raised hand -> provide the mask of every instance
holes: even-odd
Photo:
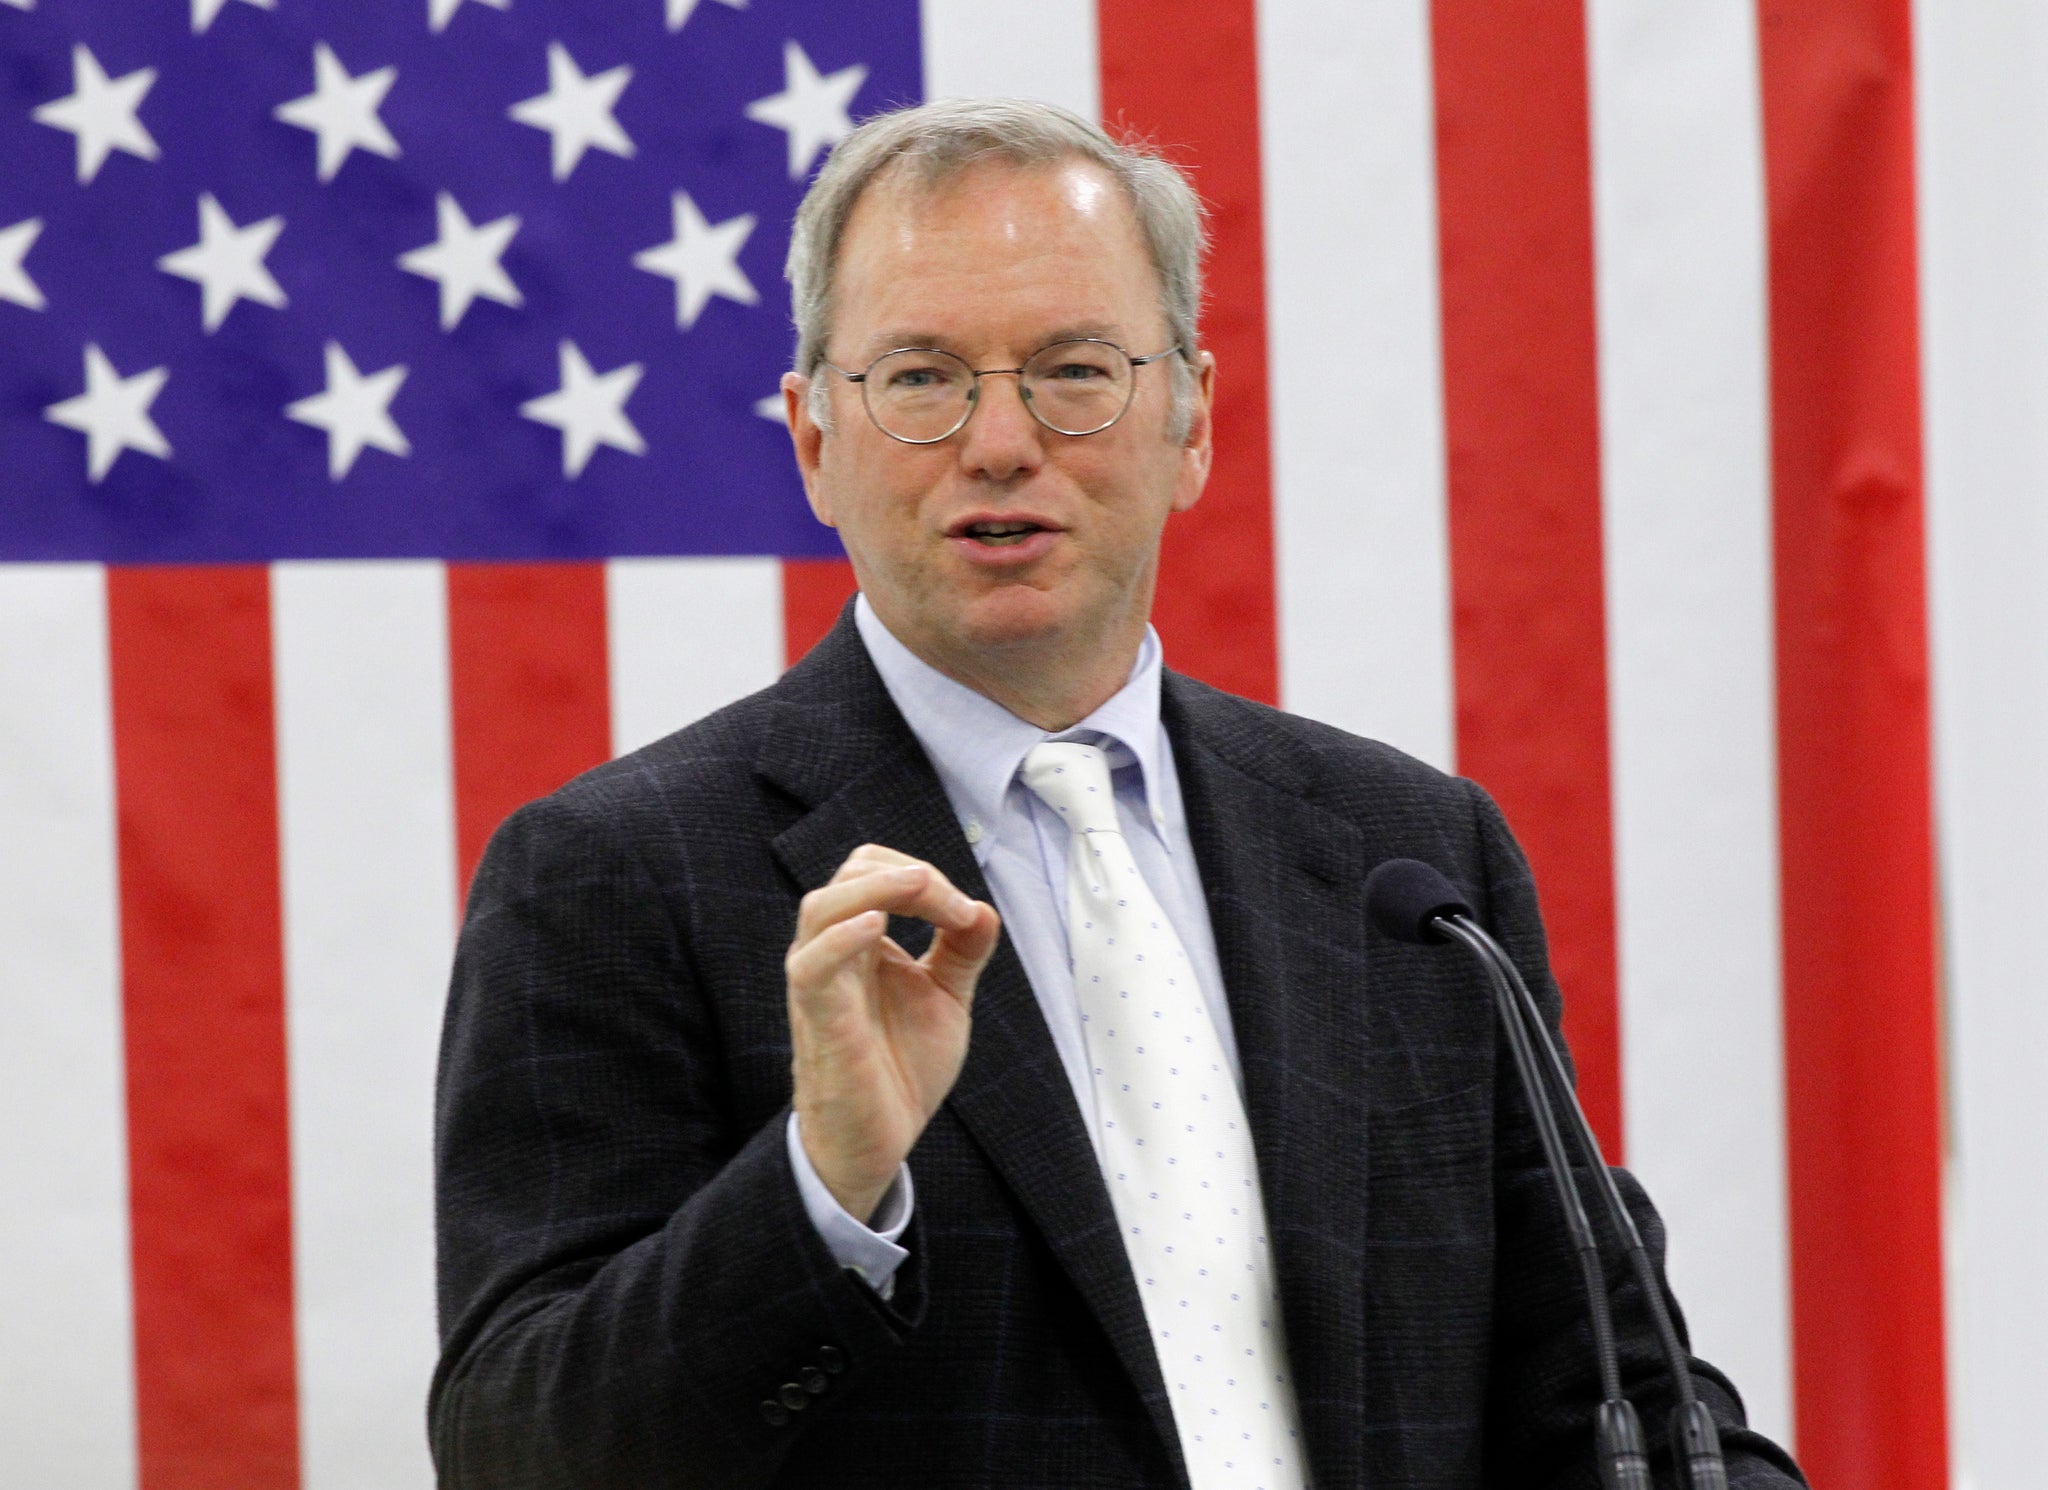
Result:
[[[848,1213],[864,1222],[872,1216],[906,1156],[958,1076],[966,1053],[976,981],[996,945],[1000,923],[995,909],[960,892],[934,866],[872,843],[855,850],[827,885],[805,895],[785,965],[793,1050],[794,1101],[801,1141],[818,1176]],[[885,932],[891,913],[922,918],[936,929],[923,957],[914,959]]]

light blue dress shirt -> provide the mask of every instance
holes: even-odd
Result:
[[[1140,868],[1187,951],[1232,1072],[1242,1090],[1241,1070],[1208,911],[1188,831],[1174,756],[1160,716],[1161,646],[1149,627],[1131,675],[1121,690],[1075,727],[1051,735],[925,663],[888,632],[862,595],[854,607],[858,631],[892,699],[930,758],[1028,977],[1092,1142],[1099,1144],[1099,1124],[1068,949],[1066,884],[1067,830],[1059,816],[1024,785],[1017,774],[1027,753],[1044,739],[1073,740],[1099,745],[1108,753],[1120,823]],[[899,1245],[915,1200],[907,1164],[868,1226],[839,1207],[808,1161],[792,1114],[785,1139],[806,1211],[835,1257],[887,1296],[907,1251]]]

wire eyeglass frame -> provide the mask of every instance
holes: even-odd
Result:
[[[822,357],[818,361],[851,383],[861,385],[863,406],[871,422],[883,434],[902,443],[921,446],[940,443],[963,429],[979,405],[980,378],[991,375],[1017,375],[1021,400],[1035,421],[1051,432],[1078,438],[1103,432],[1123,419],[1135,398],[1137,369],[1178,354],[1185,355],[1185,348],[1177,343],[1158,353],[1135,357],[1120,345],[1105,338],[1063,338],[1037,350],[1019,367],[975,369],[959,356],[940,348],[921,346],[895,347],[878,355],[862,370],[856,373]],[[1089,429],[1069,430],[1055,424],[1038,408],[1025,376],[1031,365],[1047,353],[1070,346],[1100,346],[1118,353],[1132,371],[1121,403],[1114,415]],[[916,351],[942,357],[959,364],[972,379],[957,420],[940,434],[917,439],[890,429],[875,410],[870,393],[870,379],[875,368],[891,358]]]

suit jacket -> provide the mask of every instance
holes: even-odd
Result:
[[[911,1156],[917,1208],[891,1301],[837,1266],[804,1213],[784,1151],[791,1076],[782,964],[800,898],[868,840],[929,860],[971,895],[988,893],[934,772],[874,671],[849,619],[776,685],[520,810],[495,835],[472,890],[447,1010],[437,1120],[441,1359],[431,1395],[431,1437],[444,1484],[467,1487],[1089,1487],[1124,1490],[1186,1483],[1165,1392],[1106,1192],[1067,1081],[1014,950],[1004,943],[981,979],[965,1069]],[[1391,750],[1167,674],[1162,695],[1238,1039],[1309,1455],[1318,1487],[1590,1486],[1591,1351],[1577,1269],[1478,975],[1456,949],[1400,946],[1368,932],[1361,885],[1373,864],[1398,855],[1428,860],[1463,882],[1555,1021],[1558,1009],[1527,865],[1486,794]],[[1641,1302],[1617,1256],[1609,1272],[1627,1379],[1659,1443],[1669,1397]],[[1735,1485],[1798,1484],[1789,1459],[1741,1427],[1739,1404],[1721,1376],[1697,1364],[1698,1388],[1725,1425]],[[1662,1255],[1657,1218],[1624,1175],[1638,1221]],[[900,921],[891,932],[916,953],[930,928]]]

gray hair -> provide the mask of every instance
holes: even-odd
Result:
[[[833,151],[797,210],[786,267],[797,333],[795,371],[813,379],[822,358],[833,311],[833,287],[841,240],[861,195],[883,172],[906,175],[912,184],[926,191],[945,185],[980,163],[996,161],[1029,168],[1076,160],[1098,165],[1120,185],[1130,203],[1158,275],[1161,307],[1173,340],[1186,355],[1171,359],[1174,405],[1171,434],[1183,439],[1191,416],[1192,360],[1196,356],[1205,232],[1203,206],[1183,172],[1141,142],[1114,140],[1097,125],[1062,107],[1018,98],[943,99],[878,115],[864,122]],[[811,413],[822,427],[827,425],[823,383],[811,382]]]

